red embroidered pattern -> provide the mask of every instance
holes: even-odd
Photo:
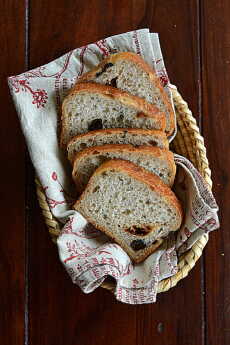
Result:
[[[136,48],[136,53],[139,55],[141,55],[140,43],[139,42],[137,31],[134,31],[133,34],[133,38]]]
[[[11,77],[9,80],[11,81],[11,85],[15,93],[19,93],[21,91],[25,92],[29,92],[32,94],[32,98],[33,98],[32,104],[34,104],[38,107],[36,108],[44,107],[47,102],[48,97],[47,92],[43,89],[39,89],[33,90],[30,86],[30,84],[28,80],[24,79],[19,79],[16,77]]]
[[[75,258],[79,258],[78,259],[82,258],[86,258],[95,254],[97,255],[101,255],[105,254],[107,255],[111,255],[111,253],[103,249],[103,246],[98,247],[94,248],[89,247],[75,240],[73,244],[73,242],[66,242],[66,246],[68,251],[70,254],[70,256],[64,260],[64,264],[65,263]],[[94,260],[97,258],[93,258]]]
[[[68,202],[68,203],[72,203],[74,201],[73,197],[68,194],[68,192],[66,192],[64,188],[58,179],[58,177],[55,171],[54,171],[51,176],[51,179],[52,177],[53,181],[57,181],[57,182],[61,188],[60,192],[63,193]]]
[[[56,207],[58,205],[65,204],[68,202],[65,200],[60,200],[62,201],[55,200],[47,196],[47,195],[46,193],[46,197],[47,203],[48,203],[50,208],[52,209]],[[43,191],[46,192],[46,191],[49,187],[47,186],[43,188]]]
[[[51,175],[52,180],[57,182],[61,188],[60,192],[63,193],[63,194],[65,198],[64,200],[56,200],[49,197],[48,198],[47,191],[49,187],[48,186],[42,187],[42,188],[46,195],[47,203],[48,203],[50,208],[52,209],[59,205],[66,204],[72,204],[74,200],[64,189],[62,185],[58,179],[56,172],[53,172]]]
[[[110,51],[108,47],[106,45],[106,40],[104,39],[99,41],[98,41],[95,43],[98,48],[99,48],[102,53],[102,55],[103,57],[107,57],[110,53]]]
[[[73,51],[71,51],[67,54],[66,55],[65,60],[63,65],[60,71],[57,72],[53,74],[45,74],[46,66],[42,66],[37,69],[40,77],[59,77],[66,71],[70,61],[70,59],[73,53]]]
[[[162,86],[164,87],[168,85],[169,81],[168,77],[165,70],[163,69],[161,70],[157,73],[160,79]]]

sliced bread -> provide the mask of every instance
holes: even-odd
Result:
[[[167,185],[172,186],[175,177],[176,169],[173,153],[166,149],[161,149],[157,147],[142,146],[138,147],[134,147],[131,145],[104,145],[102,146],[98,146],[87,148],[76,154],[73,165],[73,169],[72,176],[80,193],[87,184],[90,177],[93,173],[101,164],[107,160],[116,159],[121,159],[133,162],[137,165],[142,167],[149,171],[154,173],[160,177]]]
[[[175,119],[172,105],[161,83],[154,70],[137,54],[129,52],[122,52],[120,53],[113,54],[102,61],[99,65],[89,72],[83,75],[79,80],[80,82],[85,81],[94,81],[94,82],[112,86],[128,92],[144,99],[148,102],[157,106],[161,111],[166,113],[166,130],[169,136],[175,130]]]
[[[120,160],[111,160],[101,165],[94,173],[79,200],[75,203],[74,208],[84,216],[90,223],[116,241],[127,253],[133,261],[137,263],[142,261],[149,255],[162,243],[162,239],[168,235],[170,231],[176,231],[180,227],[182,220],[182,208],[174,193],[163,183],[159,177],[137,166],[132,163]]]
[[[156,146],[162,148],[168,148],[169,146],[167,138],[165,132],[154,130],[132,129],[121,129],[111,129],[97,130],[89,132],[88,133],[79,135],[70,140],[67,146],[68,158],[72,162],[76,154],[86,148],[94,146],[99,146],[107,144],[130,144],[136,147],[137,146],[145,145],[148,146]]]
[[[114,88],[110,86],[106,86],[94,83],[82,83],[74,85],[75,86],[64,100],[62,106],[62,120],[61,143],[63,147],[69,142],[71,138],[79,134],[85,133],[92,130],[108,128],[137,128],[165,130],[166,121],[165,114],[161,113],[157,107],[146,102],[145,100],[118,89]]]

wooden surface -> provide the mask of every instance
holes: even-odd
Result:
[[[141,0],[96,0],[88,1],[70,0],[66,1],[56,0],[24,1],[9,0],[0,2],[1,20],[0,36],[2,45],[1,64],[1,81],[2,119],[0,131],[2,154],[1,185],[1,210],[2,214],[0,276],[0,343],[4,345],[60,345],[64,344],[75,345],[132,345],[226,345],[230,344],[230,214],[228,210],[230,199],[229,175],[230,167],[230,67],[230,29],[229,24],[230,4],[228,0],[167,0],[163,1]],[[188,102],[202,129],[213,174],[214,192],[220,207],[221,230],[212,233],[203,257],[189,275],[175,288],[159,296],[156,305],[130,306],[116,302],[112,294],[102,289],[98,289],[90,295],[85,295],[72,283],[58,260],[57,250],[50,240],[37,203],[33,181],[34,173],[26,151],[16,114],[7,90],[6,77],[45,63],[74,48],[107,36],[148,26],[152,31],[159,32],[163,53],[170,78]]]

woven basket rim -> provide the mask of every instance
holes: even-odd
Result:
[[[205,180],[210,190],[211,190],[212,186],[211,174],[204,144],[204,140],[199,131],[196,121],[188,107],[187,103],[183,99],[175,86],[172,86],[172,93],[177,119],[177,134],[173,142],[174,151],[188,158],[194,164]],[[161,281],[158,285],[158,292],[164,292],[177,285],[177,284],[181,279],[185,278],[194,266],[202,254],[204,248],[208,241],[208,234],[204,234],[186,253],[179,257],[178,262],[178,272],[174,275]],[[55,242],[61,230],[60,224],[59,223],[52,214],[43,189],[39,180],[35,178],[37,196],[44,218],[46,224],[53,241]],[[115,289],[115,284],[109,281],[104,281],[100,286],[113,292]]]

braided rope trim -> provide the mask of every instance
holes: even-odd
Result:
[[[178,128],[177,129],[177,134],[171,146],[173,151],[186,157],[193,163],[205,180],[209,188],[212,188],[211,172],[206,154],[206,149],[204,145],[204,140],[199,131],[196,121],[188,107],[187,103],[183,99],[177,90],[173,88],[172,91],[173,99],[175,107]],[[208,235],[204,234],[192,247],[192,248],[179,258],[178,267],[178,272],[173,276],[163,280],[158,285],[158,292],[164,292],[177,285],[177,284],[181,279],[185,278],[194,266],[202,254],[204,248],[208,241]],[[52,239],[55,244],[57,238],[60,233],[60,225],[58,222],[53,216],[48,205],[45,194],[38,179],[35,179],[38,200],[47,226]],[[116,284],[106,281],[102,283],[101,287],[114,292]]]

